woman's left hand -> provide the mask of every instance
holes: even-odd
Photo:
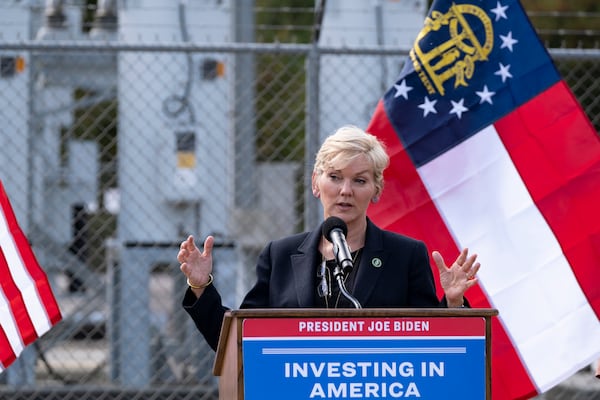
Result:
[[[450,267],[446,266],[443,258],[438,251],[433,251],[432,256],[438,268],[440,275],[440,281],[446,297],[448,307],[461,307],[464,303],[464,292],[477,283],[476,275],[480,267],[480,263],[476,261],[477,255],[475,254],[468,256],[468,248],[463,249],[458,257]]]

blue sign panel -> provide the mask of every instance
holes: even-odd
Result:
[[[427,322],[428,332],[384,331],[368,331],[369,326],[380,325],[399,326],[403,319],[362,319],[361,330],[333,332],[336,321],[340,327],[346,320],[310,320],[324,326],[323,322],[330,322],[325,331],[301,332],[306,320],[302,319],[245,320],[243,338],[244,392],[246,400],[287,399],[344,399],[367,398],[389,399],[402,398],[438,399],[444,398],[484,399],[486,394],[485,375],[485,323],[482,318],[475,321],[483,331],[456,334],[456,325],[466,321],[473,325],[470,318],[428,318]],[[443,335],[444,327],[453,324],[452,335]],[[298,335],[294,335],[290,328],[298,327]]]

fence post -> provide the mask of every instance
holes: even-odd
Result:
[[[304,224],[305,230],[311,229],[318,225],[320,218],[320,205],[317,199],[313,196],[312,191],[311,181],[314,158],[319,147],[320,141],[319,104],[320,55],[318,46],[315,42],[309,52],[306,61],[306,126],[305,133],[304,192],[305,203]]]

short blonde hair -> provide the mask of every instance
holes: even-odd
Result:
[[[389,164],[389,158],[384,145],[377,137],[353,125],[347,125],[339,128],[324,141],[316,156],[313,172],[319,175],[329,168],[341,169],[348,165],[353,159],[360,155],[365,155],[373,168],[375,184],[378,196],[382,192],[384,184],[383,173],[385,169]]]

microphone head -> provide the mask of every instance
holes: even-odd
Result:
[[[322,232],[325,237],[331,242],[332,242],[331,234],[333,230],[338,229],[342,231],[345,237],[347,233],[347,225],[342,219],[338,217],[333,216],[326,219],[323,224],[322,228]]]

